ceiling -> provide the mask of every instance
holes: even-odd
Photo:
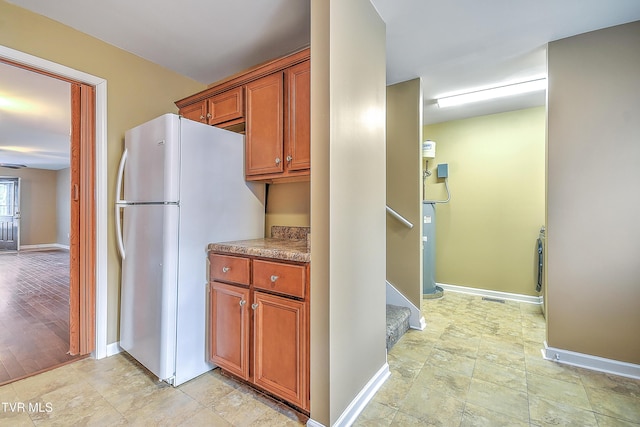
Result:
[[[69,167],[71,108],[70,83],[49,77],[0,62],[0,164],[21,164],[32,168],[57,170]]]
[[[419,77],[422,81],[424,104],[424,123],[428,124],[542,105],[547,97],[543,92],[462,106],[439,109],[433,99],[443,95],[465,92],[542,76],[546,73],[546,44],[551,41],[619,24],[640,20],[640,0],[492,0],[481,2],[474,0],[447,2],[436,0],[371,0],[387,26],[387,83],[392,84]],[[96,0],[68,0],[61,2],[34,0],[6,0],[11,3],[48,17],[205,84],[209,84],[261,62],[291,52],[310,43],[310,2],[303,0],[274,0],[259,2],[252,0],[182,0],[180,7],[160,8],[157,0],[110,0],[108,9]],[[0,146],[17,146],[17,130],[5,132],[5,112],[0,103],[0,112],[3,125],[0,134]],[[21,84],[1,68],[0,81],[0,96]],[[53,125],[42,128],[43,121],[40,115],[26,131],[39,141],[45,140],[40,132],[48,131]],[[5,162],[6,150],[0,150],[0,163]],[[65,125],[68,146],[68,120]],[[62,126],[56,126],[59,138]],[[46,92],[42,86],[38,94]]]

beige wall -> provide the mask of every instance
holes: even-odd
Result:
[[[367,383],[386,363],[385,336],[385,182],[385,26],[369,0],[311,0],[311,46],[312,52],[311,122],[312,146],[311,211],[312,246],[311,295],[311,418],[328,426],[334,424],[352,401]]]
[[[20,231],[20,245],[48,245],[56,243],[56,171],[37,169],[12,169],[0,167],[0,177],[20,177],[20,205],[21,210]]]
[[[310,226],[310,182],[298,182],[300,183],[269,184],[267,188],[267,201],[265,211],[265,237],[271,237],[271,226],[276,225],[299,226]]]
[[[548,97],[547,272],[547,298],[548,344],[552,347],[631,363],[640,364],[640,225],[638,217],[640,209],[640,141],[640,21],[552,42],[548,47],[548,65],[549,87]]]
[[[187,78],[51,20],[1,1],[0,6],[0,44],[107,80],[107,140],[108,204],[112,207],[118,159],[122,151],[124,132],[128,129],[164,113],[178,111],[173,102],[207,87]],[[107,334],[109,343],[118,341],[118,321],[120,265],[115,246],[113,210],[108,210],[108,322]]]
[[[387,87],[386,150],[386,204],[415,225],[410,229],[389,214],[386,220],[387,253],[386,258],[387,280],[417,307],[421,307],[422,293],[422,232],[421,209],[422,192],[421,179],[422,174],[421,155],[422,129],[422,92],[420,78]]]
[[[533,108],[424,126],[424,138],[436,141],[436,158],[428,160],[428,169],[434,173],[427,179],[426,200],[446,200],[444,180],[436,178],[436,164],[449,163],[449,184],[452,196],[449,204],[436,204],[436,282],[525,295],[536,295],[536,242],[540,227],[544,225],[545,141],[545,107]]]

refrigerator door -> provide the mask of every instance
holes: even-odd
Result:
[[[123,243],[127,255],[122,262],[120,346],[159,378],[166,381],[175,375],[177,285],[179,205],[129,205],[123,207]]]
[[[246,182],[244,176],[244,136],[188,120],[182,120],[181,137],[182,142],[181,157],[183,164],[181,171],[179,243],[177,344],[176,351],[176,376],[174,385],[178,385],[213,368],[208,362],[207,353],[207,246],[213,242],[258,238],[264,236],[264,209],[265,188],[264,184]]]
[[[125,147],[127,154],[124,166],[124,203],[138,203],[179,202],[180,145],[180,121],[179,116],[172,114],[166,114],[129,130],[125,134]]]

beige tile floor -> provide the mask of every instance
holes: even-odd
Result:
[[[570,367],[543,360],[540,351],[544,337],[544,320],[538,306],[509,302],[503,304],[484,301],[479,297],[447,292],[442,300],[424,300],[422,309],[427,323],[426,331],[410,331],[390,350],[388,358],[392,374],[354,424],[358,426],[406,426],[410,425],[475,426],[640,426],[640,381]],[[135,361],[123,354],[100,360],[85,359],[55,370],[0,387],[0,426],[158,425],[175,426],[291,426],[304,424],[307,420],[286,407],[222,375],[214,370],[176,388],[157,382]]]
[[[247,386],[223,376],[218,369],[202,375],[176,388],[159,382],[133,359],[126,355],[120,354],[100,360],[85,359],[30,378],[0,387],[0,426],[118,426],[123,425],[146,426],[289,426],[304,425],[306,418],[285,406],[254,391]]]
[[[424,331],[409,331],[388,353],[391,375],[357,420],[355,426],[581,426],[640,426],[640,381],[559,364],[542,359],[541,351],[545,337],[545,322],[539,306],[507,301],[503,303],[485,301],[480,297],[446,291],[442,299],[422,301],[422,311],[428,326]]]

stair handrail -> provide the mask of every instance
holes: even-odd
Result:
[[[386,209],[388,213],[389,213],[395,218],[402,223],[407,227],[411,229],[414,225],[404,217],[394,210],[387,205],[386,204]]]

